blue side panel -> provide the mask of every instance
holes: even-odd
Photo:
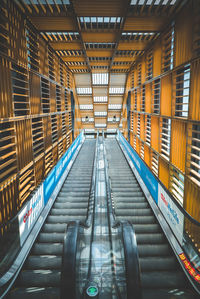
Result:
[[[158,203],[158,182],[154,176],[139,156],[131,146],[121,134],[121,133],[118,134],[120,143],[124,146],[126,150],[128,155],[136,168],[138,172],[152,196],[155,202]]]

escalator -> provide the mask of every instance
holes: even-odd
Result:
[[[174,299],[178,298],[185,299],[197,299],[190,286],[153,212],[116,139],[107,139],[97,136],[97,140],[85,140],[75,161],[69,173],[62,186],[54,203],[22,269],[12,289],[6,298],[16,299],[21,298],[43,298],[54,299],[58,298],[83,299],[90,298],[89,293],[95,298],[104,299]]]
[[[129,166],[116,140],[115,139],[105,140],[106,147],[106,151],[109,167],[109,175],[111,182],[113,203],[116,217],[116,220],[121,221],[127,220],[132,223],[136,234],[139,256],[139,261],[141,268],[141,283],[143,299],[165,299],[178,298],[185,299],[196,298],[190,290],[190,286],[171,249],[151,208]]]
[[[95,140],[88,140],[86,139],[62,187],[35,243],[16,282],[14,287],[10,293],[8,298],[38,298],[60,298],[60,281],[64,234],[66,229],[67,223],[73,220],[85,221],[87,217],[90,191],[93,168],[93,162],[95,154]]]

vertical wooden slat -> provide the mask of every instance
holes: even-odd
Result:
[[[171,137],[171,162],[179,169],[183,172],[185,172],[185,168],[186,150],[186,124],[183,122],[176,120],[172,120]]]

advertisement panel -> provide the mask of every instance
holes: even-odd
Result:
[[[37,220],[44,206],[43,188],[43,184],[42,184],[27,204],[22,210],[18,216],[19,225],[20,239],[20,245],[22,246],[24,242],[29,234],[33,226]]]
[[[165,218],[175,235],[181,245],[182,245],[183,237],[184,219],[184,215],[180,212],[178,208],[173,202],[165,191],[159,183],[158,190],[158,206],[162,212]]]
[[[125,148],[129,157],[133,163],[138,172],[152,196],[155,202],[157,203],[158,199],[158,183],[155,177],[154,176],[145,164],[134,150],[126,140],[120,133],[119,135],[119,140],[121,143]]]

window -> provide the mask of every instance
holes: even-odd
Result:
[[[146,59],[146,80],[148,80],[152,79],[153,75],[153,50],[151,49],[148,53]]]
[[[134,112],[131,112],[131,118],[130,129],[133,133],[134,127]]]
[[[151,117],[150,115],[146,115],[145,117],[146,123],[146,129],[145,140],[146,142],[150,147],[151,143]]]
[[[42,118],[33,118],[32,121],[32,128],[33,146],[33,152],[34,158],[35,158],[44,152],[44,144],[43,127],[43,123]]]
[[[55,80],[55,76],[54,61],[54,54],[53,52],[49,47],[48,52],[48,57],[49,73],[49,78],[54,81]]]
[[[138,114],[137,121],[137,136],[140,137],[140,114]]]
[[[143,85],[142,88],[142,93],[141,106],[141,111],[145,112],[145,85]]]
[[[41,78],[41,96],[42,112],[45,113],[50,113],[50,91],[49,82],[48,80],[43,78],[42,76]]]
[[[152,151],[151,156],[151,167],[152,171],[154,174],[154,175],[158,177],[158,165],[159,161],[158,154],[156,152]]]
[[[140,149],[140,155],[143,160],[144,160],[144,144],[142,141]]]
[[[39,49],[38,44],[38,38],[37,34],[34,29],[31,25],[30,25],[26,27],[26,39],[28,58],[28,67],[33,70],[38,72],[39,70],[39,58],[38,53]]]
[[[152,100],[152,109],[153,113],[158,114],[160,113],[160,79],[156,79],[158,80],[153,81],[152,86],[152,93],[153,91]]]
[[[12,78],[12,93],[13,97],[14,109],[15,116],[19,116],[28,115],[30,114],[30,107],[28,89],[28,74],[26,69],[22,67],[15,64],[12,64],[11,76]]]
[[[170,28],[165,34],[163,37],[163,45],[162,54],[163,52],[162,61],[162,71],[165,72],[173,69],[174,55],[174,24],[173,22]]]
[[[133,139],[133,147],[135,151],[136,149],[136,136],[134,134]]]
[[[169,160],[170,154],[170,150],[171,132],[171,119],[164,118],[162,119],[161,120],[161,155],[168,160]]]
[[[52,144],[56,142],[58,140],[57,131],[58,133],[57,120],[57,115],[51,115],[51,122],[52,138]]]
[[[184,191],[184,175],[176,169],[173,167],[171,167],[170,170],[170,190],[172,194],[176,199],[180,203],[183,205]]]
[[[138,77],[137,80],[138,85],[141,85],[141,75],[142,69],[142,65],[140,62],[138,65],[138,70],[137,68],[138,73]]]
[[[16,141],[15,136],[16,134],[14,126],[14,122],[3,122],[1,123],[0,124],[0,130],[1,144],[0,148],[1,162],[1,168],[0,183],[1,183],[10,177],[17,173],[16,149]]]
[[[175,77],[176,85],[176,95],[175,112],[175,116],[187,118],[188,116],[189,99],[190,85],[190,65],[186,65],[185,67],[177,71],[176,72],[176,79]]]
[[[134,110],[137,111],[137,89],[135,89],[134,92]]]
[[[56,108],[58,112],[61,111],[61,87],[58,85],[56,85]]]
[[[200,125],[198,124],[191,124],[191,128],[190,128],[188,136],[189,140],[188,151],[189,159],[187,160],[191,161],[189,163],[188,172],[190,176],[191,179],[199,186],[200,186]]]

